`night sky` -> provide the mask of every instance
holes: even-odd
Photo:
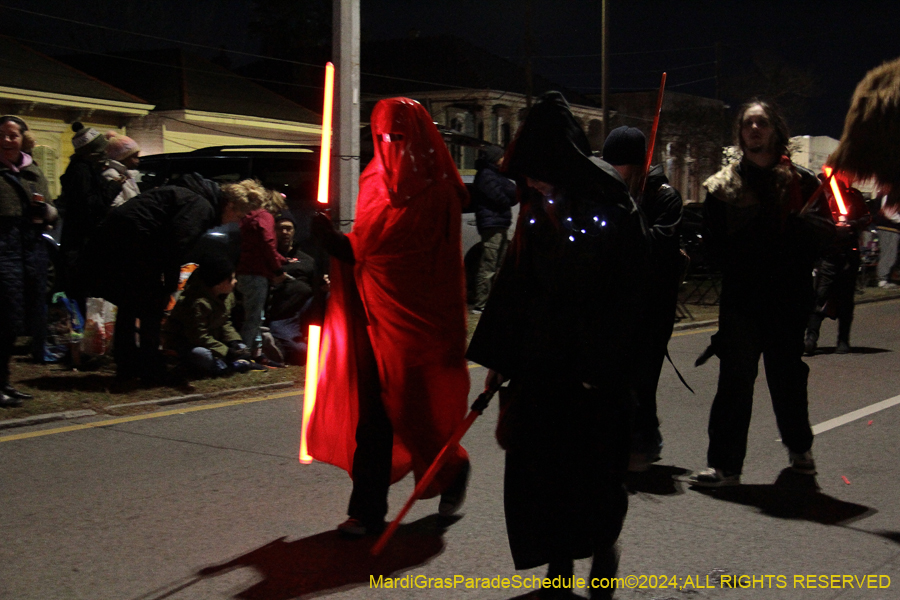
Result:
[[[656,88],[662,71],[668,71],[668,90],[720,98],[733,105],[757,93],[773,95],[788,108],[794,134],[839,136],[854,87],[868,70],[900,55],[900,3],[868,0],[864,2],[739,0],[609,0],[611,92]],[[253,0],[146,0],[142,1],[0,0],[6,35],[45,44],[36,48],[51,55],[86,50],[98,52],[167,46],[163,41],[128,36],[123,30],[145,33],[196,44],[192,49],[211,56],[218,47],[258,54],[262,46],[246,27],[255,16]],[[411,35],[455,34],[493,53],[523,64],[526,53],[526,0],[360,0],[363,39],[387,39]],[[584,93],[600,94],[601,0],[532,0],[533,68],[552,81]],[[2,6],[23,8],[31,11],[106,26],[101,29],[8,10]],[[250,58],[230,55],[237,64]]]

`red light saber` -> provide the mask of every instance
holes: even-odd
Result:
[[[448,441],[429,468],[417,484],[411,496],[395,518],[383,533],[370,551],[373,556],[379,556],[399,526],[400,522],[414,504],[421,496],[448,459],[452,450],[456,448],[476,418],[482,414],[499,388],[499,386],[485,390],[480,394],[472,405],[469,413],[456,429]]]
[[[321,334],[321,327],[316,325],[310,325],[308,339],[307,358],[299,459],[302,464],[310,464],[314,458],[308,453],[308,427],[315,404],[318,381],[318,369]],[[325,68],[325,85],[323,105],[323,116],[317,202],[327,206],[329,197],[330,160],[333,112],[334,76],[334,63],[328,62]]]
[[[650,136],[648,142],[647,153],[645,159],[640,190],[641,196],[643,194],[652,160],[658,128],[664,95],[664,91],[667,74],[664,72],[661,77],[661,82],[659,90],[654,118]]]
[[[848,213],[847,208],[842,196],[837,178],[833,174],[833,168],[824,165],[823,169],[825,176],[830,180],[830,186],[838,207],[839,213],[845,217]]]

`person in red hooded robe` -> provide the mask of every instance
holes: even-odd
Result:
[[[465,417],[469,386],[466,359],[465,285],[461,246],[461,211],[469,198],[453,161],[430,115],[418,102],[403,97],[380,100],[370,116],[376,155],[361,175],[354,229],[346,236],[336,231],[327,215],[317,215],[313,223],[314,231],[332,256],[330,298],[325,318],[316,406],[309,427],[309,452],[314,458],[346,469],[354,479],[347,520],[337,528],[348,537],[377,533],[383,530],[389,485],[412,471],[418,481]],[[469,471],[468,454],[460,446],[422,497],[442,496],[439,512],[446,517],[462,507]]]

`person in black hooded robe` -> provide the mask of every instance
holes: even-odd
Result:
[[[587,139],[559,92],[548,92],[533,106],[509,153],[502,170],[517,181],[522,207],[515,236],[468,350],[467,358],[489,368],[486,388],[508,380],[510,385],[501,392],[501,413],[496,436],[506,451],[504,502],[509,543],[516,569],[529,569],[548,563],[548,577],[572,578],[573,560],[594,556],[590,578],[614,577],[618,564],[616,544],[628,506],[624,480],[629,457],[629,437],[632,411],[630,367],[634,362],[635,325],[640,314],[649,256],[649,243],[642,219],[620,175],[608,164],[592,156]],[[591,598],[611,598],[613,589],[590,586]],[[541,597],[568,597],[570,590],[541,589]]]

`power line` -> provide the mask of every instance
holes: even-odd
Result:
[[[629,55],[652,54],[698,50],[707,49],[715,49],[714,45],[706,46],[662,49],[626,52],[612,53],[608,56],[624,56]],[[590,54],[554,55],[534,55],[534,58],[546,58],[550,59],[571,58],[600,58],[603,54],[595,53]]]
[[[282,62],[297,65],[324,69],[324,65],[320,65],[252,53],[244,52],[220,47],[216,48],[207,45],[188,42],[160,36],[125,30],[87,22],[46,14],[1,4],[1,8],[31,15],[104,30],[117,33],[123,33],[128,35],[142,37],[164,42],[178,44],[220,52],[224,51],[229,53],[248,57]]]

